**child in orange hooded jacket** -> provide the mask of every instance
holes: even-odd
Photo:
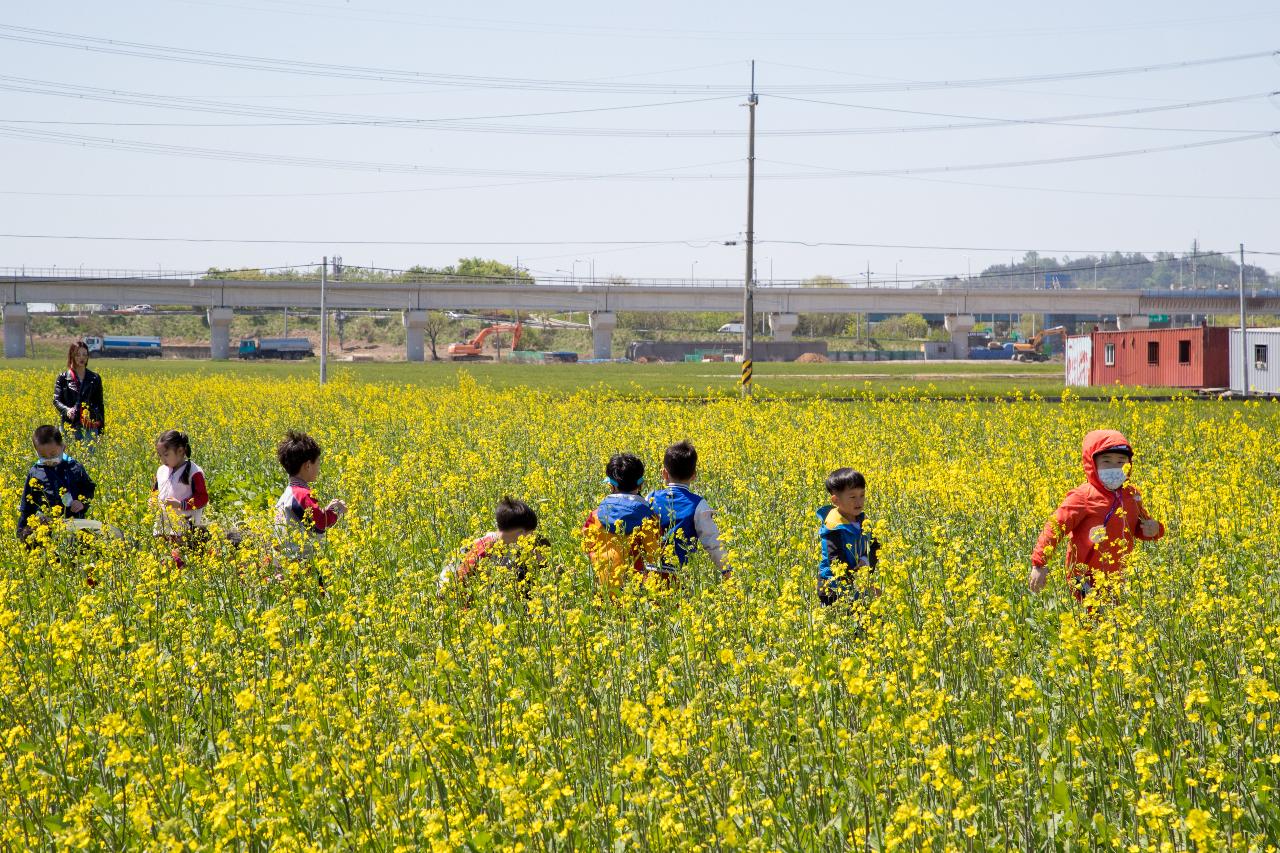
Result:
[[[1068,493],[1041,533],[1034,549],[1028,583],[1032,592],[1040,592],[1045,586],[1048,573],[1045,560],[1062,539],[1067,538],[1066,558],[1067,578],[1076,599],[1081,600],[1098,585],[1099,575],[1110,575],[1122,571],[1124,558],[1134,549],[1135,540],[1152,541],[1162,538],[1164,526],[1149,515],[1137,490],[1126,483],[1133,456],[1132,448],[1127,439],[1117,430],[1094,430],[1084,437],[1081,458],[1087,481]]]

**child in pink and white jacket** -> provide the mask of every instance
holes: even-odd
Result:
[[[209,501],[206,479],[202,468],[191,460],[191,447],[188,435],[178,430],[168,430],[160,435],[156,442],[156,452],[160,462],[152,486],[152,500],[158,504],[153,532],[156,536],[168,539],[172,545],[197,543],[206,532],[203,512]],[[182,560],[174,550],[175,560],[181,564]]]

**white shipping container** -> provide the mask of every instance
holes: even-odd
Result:
[[[1065,385],[1075,387],[1090,386],[1091,379],[1092,335],[1069,337],[1066,342],[1065,351]]]
[[[1247,356],[1249,394],[1280,394],[1280,328],[1246,329],[1246,351],[1242,352],[1239,329],[1232,329],[1230,335],[1230,385],[1233,392],[1240,394],[1243,390],[1244,372],[1242,368],[1242,355]]]

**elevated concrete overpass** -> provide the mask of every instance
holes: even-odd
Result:
[[[742,311],[742,288],[729,282],[669,281],[620,283],[559,281],[550,283],[484,278],[456,278],[415,282],[328,282],[326,304],[333,309],[375,309],[403,311],[409,360],[423,360],[426,311],[452,309],[589,313],[596,357],[609,357],[617,311]],[[974,315],[996,313],[1071,313],[1116,318],[1121,328],[1143,327],[1149,314],[1228,313],[1238,310],[1238,296],[1233,291],[1139,291],[949,287],[916,285],[900,287],[816,287],[792,283],[756,286],[755,310],[768,314],[775,339],[789,340],[801,313],[932,313],[945,315],[954,341],[961,342],[975,323]],[[262,281],[208,278],[35,276],[0,276],[0,299],[4,304],[6,357],[25,356],[27,302],[64,303],[187,305],[208,310],[213,358],[230,356],[229,326],[235,309],[319,309],[320,280]],[[1280,314],[1280,291],[1253,291],[1246,296],[1247,311]]]

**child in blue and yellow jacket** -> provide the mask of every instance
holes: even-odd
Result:
[[[644,463],[633,454],[619,453],[612,456],[606,467],[606,479],[611,491],[589,515],[583,526],[584,545],[601,588],[613,597],[630,575],[643,579],[651,573],[657,575],[662,549],[659,516],[640,493],[644,480]]]
[[[818,597],[824,606],[833,604],[843,596],[856,601],[866,594],[858,589],[855,577],[876,567],[879,544],[868,528],[865,513],[866,483],[864,475],[850,468],[841,468],[829,473],[825,484],[831,502],[817,510],[821,556],[818,574]]]

